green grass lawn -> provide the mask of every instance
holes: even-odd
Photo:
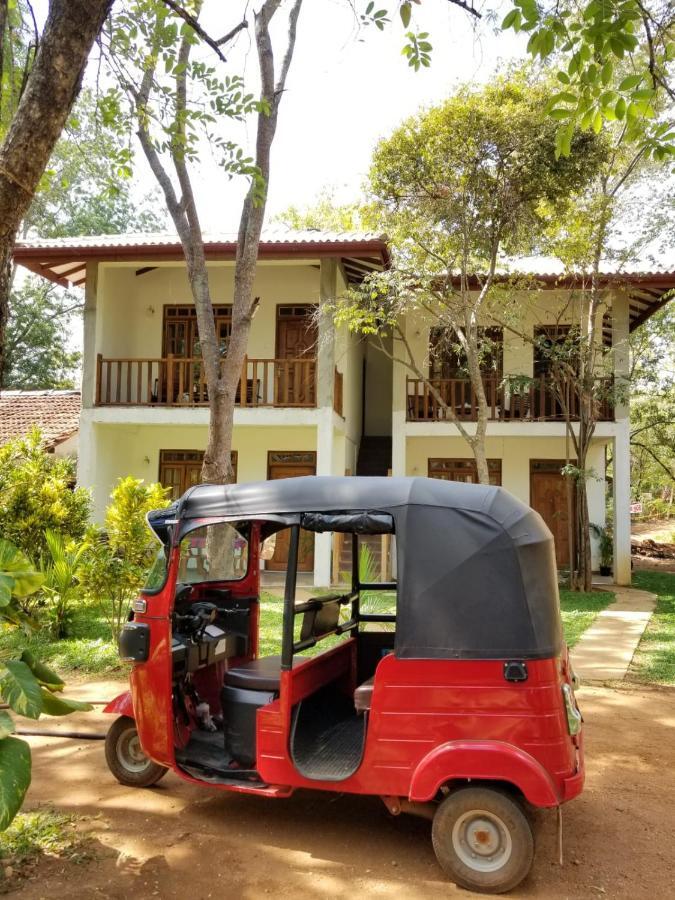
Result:
[[[76,609],[70,636],[55,642],[46,630],[29,637],[16,628],[0,627],[0,656],[21,652],[25,648],[29,649],[35,656],[58,670],[66,677],[76,674],[111,677],[126,677],[129,668],[119,661],[116,647],[110,639],[108,626],[99,609],[93,604],[82,604]],[[595,617],[613,598],[612,594],[599,592],[588,594],[560,591],[563,622],[567,641],[571,647],[593,621]],[[281,653],[283,602],[281,597],[264,592],[261,594],[259,655],[264,656]],[[343,638],[331,636],[304,653],[309,656],[322,652]],[[387,608],[382,607],[382,611],[393,611],[393,597],[382,596]],[[298,639],[301,620],[299,615],[296,620],[296,640]],[[370,611],[367,599],[362,604],[363,611]]]
[[[560,590],[560,600],[565,638],[569,647],[573,647],[583,633],[592,624],[599,612],[606,608],[615,598],[615,594],[608,592],[593,592],[587,593],[568,590]]]
[[[125,676],[129,670],[119,659],[116,645],[111,640],[109,626],[98,608],[90,603],[81,603],[74,611],[71,636],[55,641],[46,629],[27,637],[22,630],[8,626],[0,626],[0,657],[13,653],[19,654],[24,649],[29,649],[37,658],[66,675],[74,673],[88,675]]]
[[[656,571],[636,571],[633,578],[633,586],[657,594],[657,608],[647,627],[631,664],[628,675],[629,680],[646,682],[671,686],[675,685],[675,574]]]

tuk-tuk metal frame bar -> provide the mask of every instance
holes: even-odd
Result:
[[[388,614],[360,614],[360,590],[397,591],[397,582],[373,583],[361,583],[359,576],[359,555],[358,534],[352,533],[352,554],[351,591],[347,594],[332,593],[296,604],[295,597],[297,582],[297,565],[299,553],[300,524],[290,525],[290,538],[284,596],[284,605],[282,635],[282,670],[291,669],[294,654],[314,646],[327,637],[348,633],[357,630],[360,623],[389,622],[396,622],[396,615]],[[312,636],[303,640],[294,641],[296,615],[321,608],[329,602],[351,603],[351,616],[348,621],[317,637]]]
[[[295,597],[297,577],[297,565],[299,549],[300,531],[300,524],[291,525],[288,559],[285,586],[282,637],[282,653],[281,670],[287,670],[292,667],[295,612]]]

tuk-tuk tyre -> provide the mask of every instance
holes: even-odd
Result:
[[[504,893],[516,887],[529,873],[534,855],[534,841],[531,826],[520,804],[501,790],[487,787],[465,787],[452,792],[440,805],[436,811],[432,825],[432,841],[437,860],[444,870],[457,885],[479,893]],[[509,857],[502,867],[488,872],[473,869],[462,860],[454,849],[454,832],[456,824],[471,811],[485,811],[502,822],[508,833],[510,852]]]
[[[155,784],[167,773],[168,769],[148,759],[148,763],[138,772],[124,766],[124,761],[120,757],[120,742],[125,733],[131,731],[136,731],[136,726],[133,718],[126,716],[120,716],[112,724],[106,736],[105,745],[106,762],[111,772],[118,781],[125,786],[138,787],[149,787]]]

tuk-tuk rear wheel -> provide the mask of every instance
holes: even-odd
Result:
[[[432,827],[433,846],[439,863],[453,881],[464,888],[483,893],[501,893],[511,890],[525,878],[531,867],[534,851],[534,843],[531,827],[520,805],[507,794],[497,789],[485,787],[466,787],[454,791],[441,803],[435,814]]]
[[[158,782],[166,773],[168,769],[156,763],[144,754],[141,747],[135,722],[131,717],[121,716],[111,725],[105,740],[105,753],[108,767],[117,780],[123,785],[137,787],[148,787]]]

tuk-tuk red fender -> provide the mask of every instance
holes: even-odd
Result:
[[[496,741],[455,741],[440,745],[425,756],[414,771],[409,796],[410,801],[426,802],[433,799],[444,784],[457,779],[486,780],[495,780],[507,782],[518,788],[529,802],[538,807],[557,807],[561,801],[553,781],[542,765],[530,755],[513,745]]]
[[[127,691],[112,699],[104,708],[102,712],[126,716],[134,718],[134,714],[131,691]]]

